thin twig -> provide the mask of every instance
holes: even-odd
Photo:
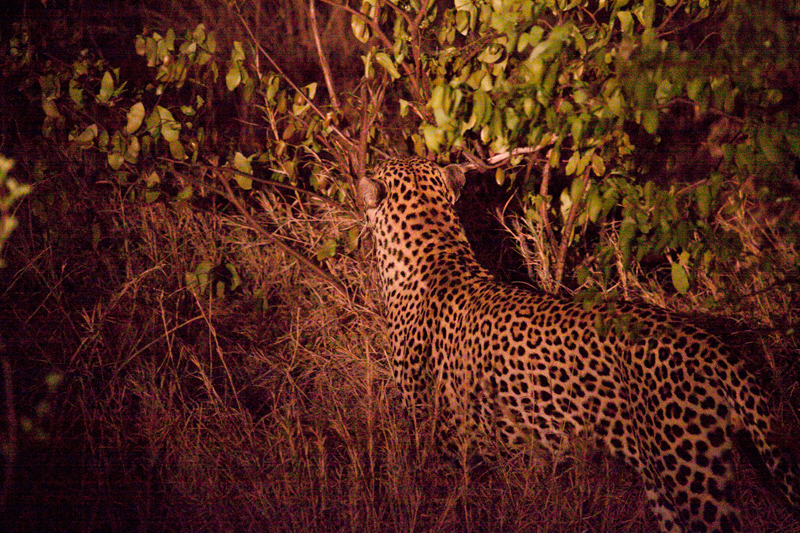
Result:
[[[671,20],[677,11],[683,7],[683,6],[677,4],[674,8],[669,11],[668,15],[662,23],[658,27],[656,30],[661,38],[664,34],[660,33]],[[595,25],[598,26],[596,22],[595,21]]]
[[[550,249],[552,252],[556,252],[556,243],[549,218],[548,202],[544,201],[547,197],[551,172],[551,168],[549,162],[549,152],[548,152],[542,174],[542,180],[540,186],[539,194],[543,200],[540,204],[539,209],[540,210],[539,214],[543,224],[546,238]]]
[[[397,10],[409,24],[409,31],[413,39],[415,27],[405,12],[389,2],[378,3],[376,7],[376,11],[374,19],[369,18],[364,14],[346,5],[330,0],[321,0],[321,1],[333,6],[343,9],[352,15],[360,18],[366,22],[370,27],[373,33],[382,43],[386,50],[393,50],[393,44],[380,28],[378,21],[380,6],[385,4]],[[402,69],[407,76],[411,86],[411,91],[416,101],[424,102],[428,99],[420,87],[421,71],[421,64],[415,56],[415,63],[419,68],[420,72],[416,72],[415,68],[404,62],[398,66]],[[411,46],[412,53],[418,54],[420,49],[419,44],[415,39],[415,45]],[[426,120],[432,120],[432,115],[426,117]]]
[[[561,242],[556,259],[556,274],[555,279],[556,283],[556,287],[560,287],[563,275],[567,252],[578,213],[582,207],[583,201],[590,179],[590,169],[586,168],[582,178],[582,184],[579,195],[572,205],[561,235]]]
[[[423,0],[423,2],[419,9],[417,16],[413,24],[418,28],[421,23],[423,18],[429,9],[430,4],[432,0]]]
[[[726,118],[740,125],[745,123],[745,119],[732,115],[712,106],[708,106],[706,109],[707,112]],[[695,108],[698,104],[694,101],[688,98],[682,97],[675,97],[669,101],[658,106],[659,109],[663,109],[668,108],[677,103],[685,104]]]
[[[221,179],[225,190],[221,190],[207,183],[200,184],[201,186],[231,202],[244,217],[248,227],[259,234],[286,253],[299,261],[310,270],[334,286],[350,299],[350,295],[343,284],[315,264],[306,256],[292,248],[278,237],[262,228],[233,193],[226,179]],[[310,191],[291,186],[258,179],[232,168],[224,168],[226,172],[242,174],[254,180],[299,192],[311,194],[320,199],[338,207],[335,202]],[[219,171],[219,167],[209,166],[204,166],[204,170]],[[180,165],[180,161],[168,160]],[[193,176],[187,176],[193,181]]]
[[[335,207],[341,207],[340,203],[317,192],[288,184],[262,178],[256,177],[250,174],[243,172],[231,167],[226,167],[225,170],[250,179],[254,182],[269,186],[274,188],[288,190],[301,193],[314,198]],[[201,169],[204,171],[215,171],[221,167],[199,163],[190,163],[165,157],[159,157],[158,160],[167,162],[173,165],[181,165],[188,168]],[[225,194],[221,191],[208,184],[198,183],[197,185],[208,189],[225,198]],[[192,179],[192,175],[184,175],[190,179]],[[272,171],[278,172],[276,169]]]
[[[554,133],[547,137],[543,138],[535,147],[518,147],[508,152],[504,152],[496,154],[489,159],[486,163],[490,166],[497,164],[518,155],[528,154],[537,152],[548,146],[553,145],[559,137]],[[549,160],[549,152],[547,156]]]
[[[422,5],[419,10],[413,24],[410,24],[411,36],[413,40],[412,52],[414,59],[416,75],[411,81],[422,101],[427,101],[430,96],[430,83],[428,77],[423,75],[423,69],[422,58],[420,53],[423,48],[420,27],[423,18],[429,7],[430,0],[424,0]],[[425,87],[420,87],[419,81],[425,82]],[[428,116],[429,122],[432,117]],[[430,115],[430,111],[426,114]]]
[[[527,273],[529,280],[535,280],[537,276],[535,271],[534,264],[535,262],[533,253],[530,249],[524,232],[518,218],[514,217],[511,222],[513,229],[512,233],[519,243],[519,247]]]
[[[324,119],[325,115],[303,91],[293,83],[290,79],[277,64],[270,55],[261,45],[253,33],[249,25],[244,18],[239,9],[237,9],[237,15],[252,41],[255,45],[258,51],[269,61],[273,68],[300,96],[314,111],[320,118]],[[354,147],[354,143],[332,123],[331,128],[349,147]]]
[[[409,14],[404,10],[389,0],[384,0],[382,4],[389,6],[393,10],[394,10],[397,15],[405,19],[406,23],[410,26],[413,26],[414,24]]]
[[[225,188],[225,192],[224,196],[233,204],[246,220],[248,227],[269,241],[274,245],[297,260],[315,274],[335,287],[343,293],[349,300],[350,296],[345,286],[331,275],[323,270],[315,264],[308,258],[285,243],[279,238],[263,229],[257,222],[245,207],[233,193],[226,179],[220,180]]]
[[[320,64],[331,101],[335,109],[339,110],[340,106],[333,83],[330,69],[326,54],[323,49],[318,29],[315,5],[315,0],[309,0],[310,22]]]
[[[362,123],[360,127],[359,149],[355,159],[355,175],[359,178],[364,175],[366,163],[366,155],[368,147],[369,137],[369,133],[379,114],[385,96],[385,92],[388,82],[384,81],[379,86],[375,92],[371,91],[369,87],[366,83],[362,86],[362,94],[361,101],[364,108],[362,115]],[[369,98],[365,97],[369,91]]]
[[[226,361],[224,351],[220,345],[216,330],[211,317],[207,312],[213,309],[209,302],[207,306],[202,302],[199,295],[194,291],[190,291],[196,302],[199,311],[207,327],[207,331],[214,343],[214,350],[209,345],[209,353],[216,351],[231,389],[231,393],[235,401],[239,412],[243,411],[238,391],[231,372]],[[216,400],[219,406],[223,406],[224,402],[217,392],[215,387],[200,363],[193,356],[191,359],[196,365],[201,374],[204,383],[207,389]],[[209,292],[209,300],[212,298]]]
[[[320,0],[323,2],[335,7],[341,8],[349,13],[362,19],[369,25],[372,30],[374,35],[382,41],[386,48],[391,49],[393,46],[391,42],[381,30],[377,20],[371,19],[364,14],[346,5],[337,2],[333,0]]]

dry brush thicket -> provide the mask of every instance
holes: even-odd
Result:
[[[648,531],[650,527],[639,480],[631,472],[579,442],[555,460],[532,453],[481,463],[444,458],[431,440],[431,428],[408,419],[400,408],[388,373],[386,336],[368,242],[357,255],[339,255],[326,263],[330,273],[345,284],[347,295],[303,267],[253,230],[244,216],[191,210],[181,205],[134,203],[117,200],[101,215],[118,241],[118,255],[99,268],[91,249],[76,250],[60,264],[50,248],[35,256],[16,274],[15,283],[36,277],[54,288],[39,293],[40,304],[26,317],[32,326],[45,328],[59,315],[71,329],[61,340],[64,351],[43,340],[38,345],[42,364],[64,367],[67,386],[51,426],[44,472],[36,472],[44,485],[11,500],[24,510],[46,494],[69,508],[76,529],[159,529],[233,531]],[[313,250],[320,240],[362,226],[359,214],[324,202],[263,192],[250,215],[299,249]],[[213,296],[209,287],[186,288],[186,275],[202,262],[235,266],[242,287]],[[751,531],[762,531],[788,520],[777,506],[763,505],[765,496],[748,481],[743,483],[744,499],[763,503],[747,510]],[[53,515],[50,524],[62,528],[64,516]],[[217,269],[210,282],[225,281]],[[82,302],[93,301],[76,314]],[[71,292],[58,288],[73,283]]]

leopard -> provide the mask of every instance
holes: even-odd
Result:
[[[583,438],[632,467],[643,479],[644,492],[655,522],[663,533],[740,531],[742,519],[732,491],[736,436],[743,432],[748,435],[770,478],[792,512],[800,509],[799,470],[794,453],[775,444],[769,400],[741,358],[717,337],[686,318],[646,304],[622,300],[610,307],[585,305],[573,299],[501,281],[478,262],[454,207],[467,180],[463,164],[442,166],[421,158],[394,158],[381,163],[357,181],[357,201],[361,204],[372,236],[380,293],[389,334],[391,375],[405,409],[417,416],[435,416],[438,421],[436,437],[456,454],[478,453],[492,443],[513,451],[533,446],[554,454]],[[597,326],[617,319],[636,327],[604,328]]]

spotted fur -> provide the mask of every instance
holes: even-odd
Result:
[[[574,437],[590,438],[637,469],[644,478],[647,497],[662,532],[705,532],[738,531],[741,523],[730,494],[732,434],[745,428],[790,504],[799,509],[797,464],[787,460],[766,441],[771,428],[767,404],[751,377],[717,338],[660,310],[622,302],[614,312],[636,324],[636,332],[599,334],[595,326],[597,310],[586,310],[579,304],[500,283],[477,263],[453,207],[465,178],[461,170],[414,159],[387,161],[359,183],[359,195],[372,227],[393,352],[393,374],[408,410],[438,416],[441,438],[458,451],[472,453],[495,441],[516,449],[536,445],[555,452]]]

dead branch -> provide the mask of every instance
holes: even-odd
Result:
[[[335,109],[340,110],[340,106],[336,92],[334,87],[329,64],[326,53],[323,49],[318,29],[315,5],[315,0],[309,0],[310,19],[314,40],[316,47],[321,68],[322,68],[324,78],[332,104]]]
[[[555,275],[556,287],[560,287],[563,275],[567,252],[577,218],[577,214],[582,208],[584,199],[589,183],[590,169],[587,168],[582,177],[582,183],[579,195],[573,204],[571,208],[562,232],[560,245],[556,259],[556,271]]]

